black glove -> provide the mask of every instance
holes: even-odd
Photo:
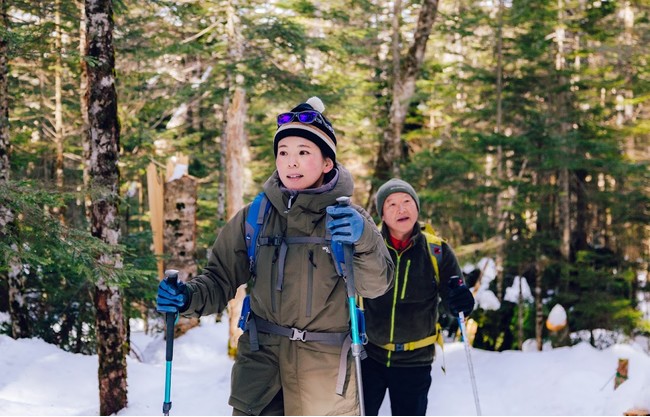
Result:
[[[447,296],[447,303],[450,313],[455,316],[458,316],[461,311],[467,317],[472,311],[475,303],[474,298],[471,292],[460,277],[456,276],[452,276],[449,281],[449,290]]]

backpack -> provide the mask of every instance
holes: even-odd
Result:
[[[249,260],[249,271],[255,275],[255,267],[257,242],[260,231],[271,206],[271,203],[264,192],[260,192],[255,198],[251,204],[245,223],[247,253]]]
[[[428,244],[428,248],[432,263],[434,268],[435,274],[436,283],[439,284],[440,280],[439,273],[439,266],[442,260],[442,246],[443,240],[435,234],[433,227],[427,223],[421,226],[421,232],[425,237]]]
[[[249,262],[249,271],[255,275],[257,242],[259,234],[267,214],[271,206],[271,203],[264,192],[260,192],[254,199],[250,206],[245,223],[245,237]],[[248,321],[250,314],[250,296],[248,293],[244,298],[240,315],[238,326],[242,331],[246,331]]]

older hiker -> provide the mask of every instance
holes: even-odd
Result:
[[[369,357],[362,362],[366,415],[377,415],[387,389],[393,415],[426,415],[428,393],[431,383],[431,366],[435,353],[435,344],[440,336],[437,324],[439,296],[445,301],[451,313],[456,316],[461,311],[467,315],[472,311],[474,304],[473,296],[465,284],[449,291],[448,284],[452,277],[463,277],[454,252],[448,244],[434,235],[422,231],[418,219],[420,207],[418,195],[410,184],[400,179],[391,179],[380,187],[376,196],[376,206],[382,221],[382,233],[395,265],[395,280],[393,289],[384,295],[373,299],[364,299],[367,335],[369,340],[366,349]]]

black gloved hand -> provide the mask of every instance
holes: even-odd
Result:
[[[447,303],[450,313],[455,316],[458,316],[461,311],[466,317],[472,312],[475,303],[474,298],[471,292],[460,277],[454,276],[449,279],[449,290],[447,296]]]

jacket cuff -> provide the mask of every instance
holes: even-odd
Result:
[[[185,298],[184,296],[185,300],[183,306],[179,308],[179,313],[183,313],[183,312],[187,311],[191,303],[192,293],[189,287],[190,286],[185,286],[184,292]]]
[[[372,223],[366,220],[365,223],[364,229],[360,238],[355,245],[355,251],[358,253],[363,253],[375,250],[377,240],[383,241],[378,228]]]

